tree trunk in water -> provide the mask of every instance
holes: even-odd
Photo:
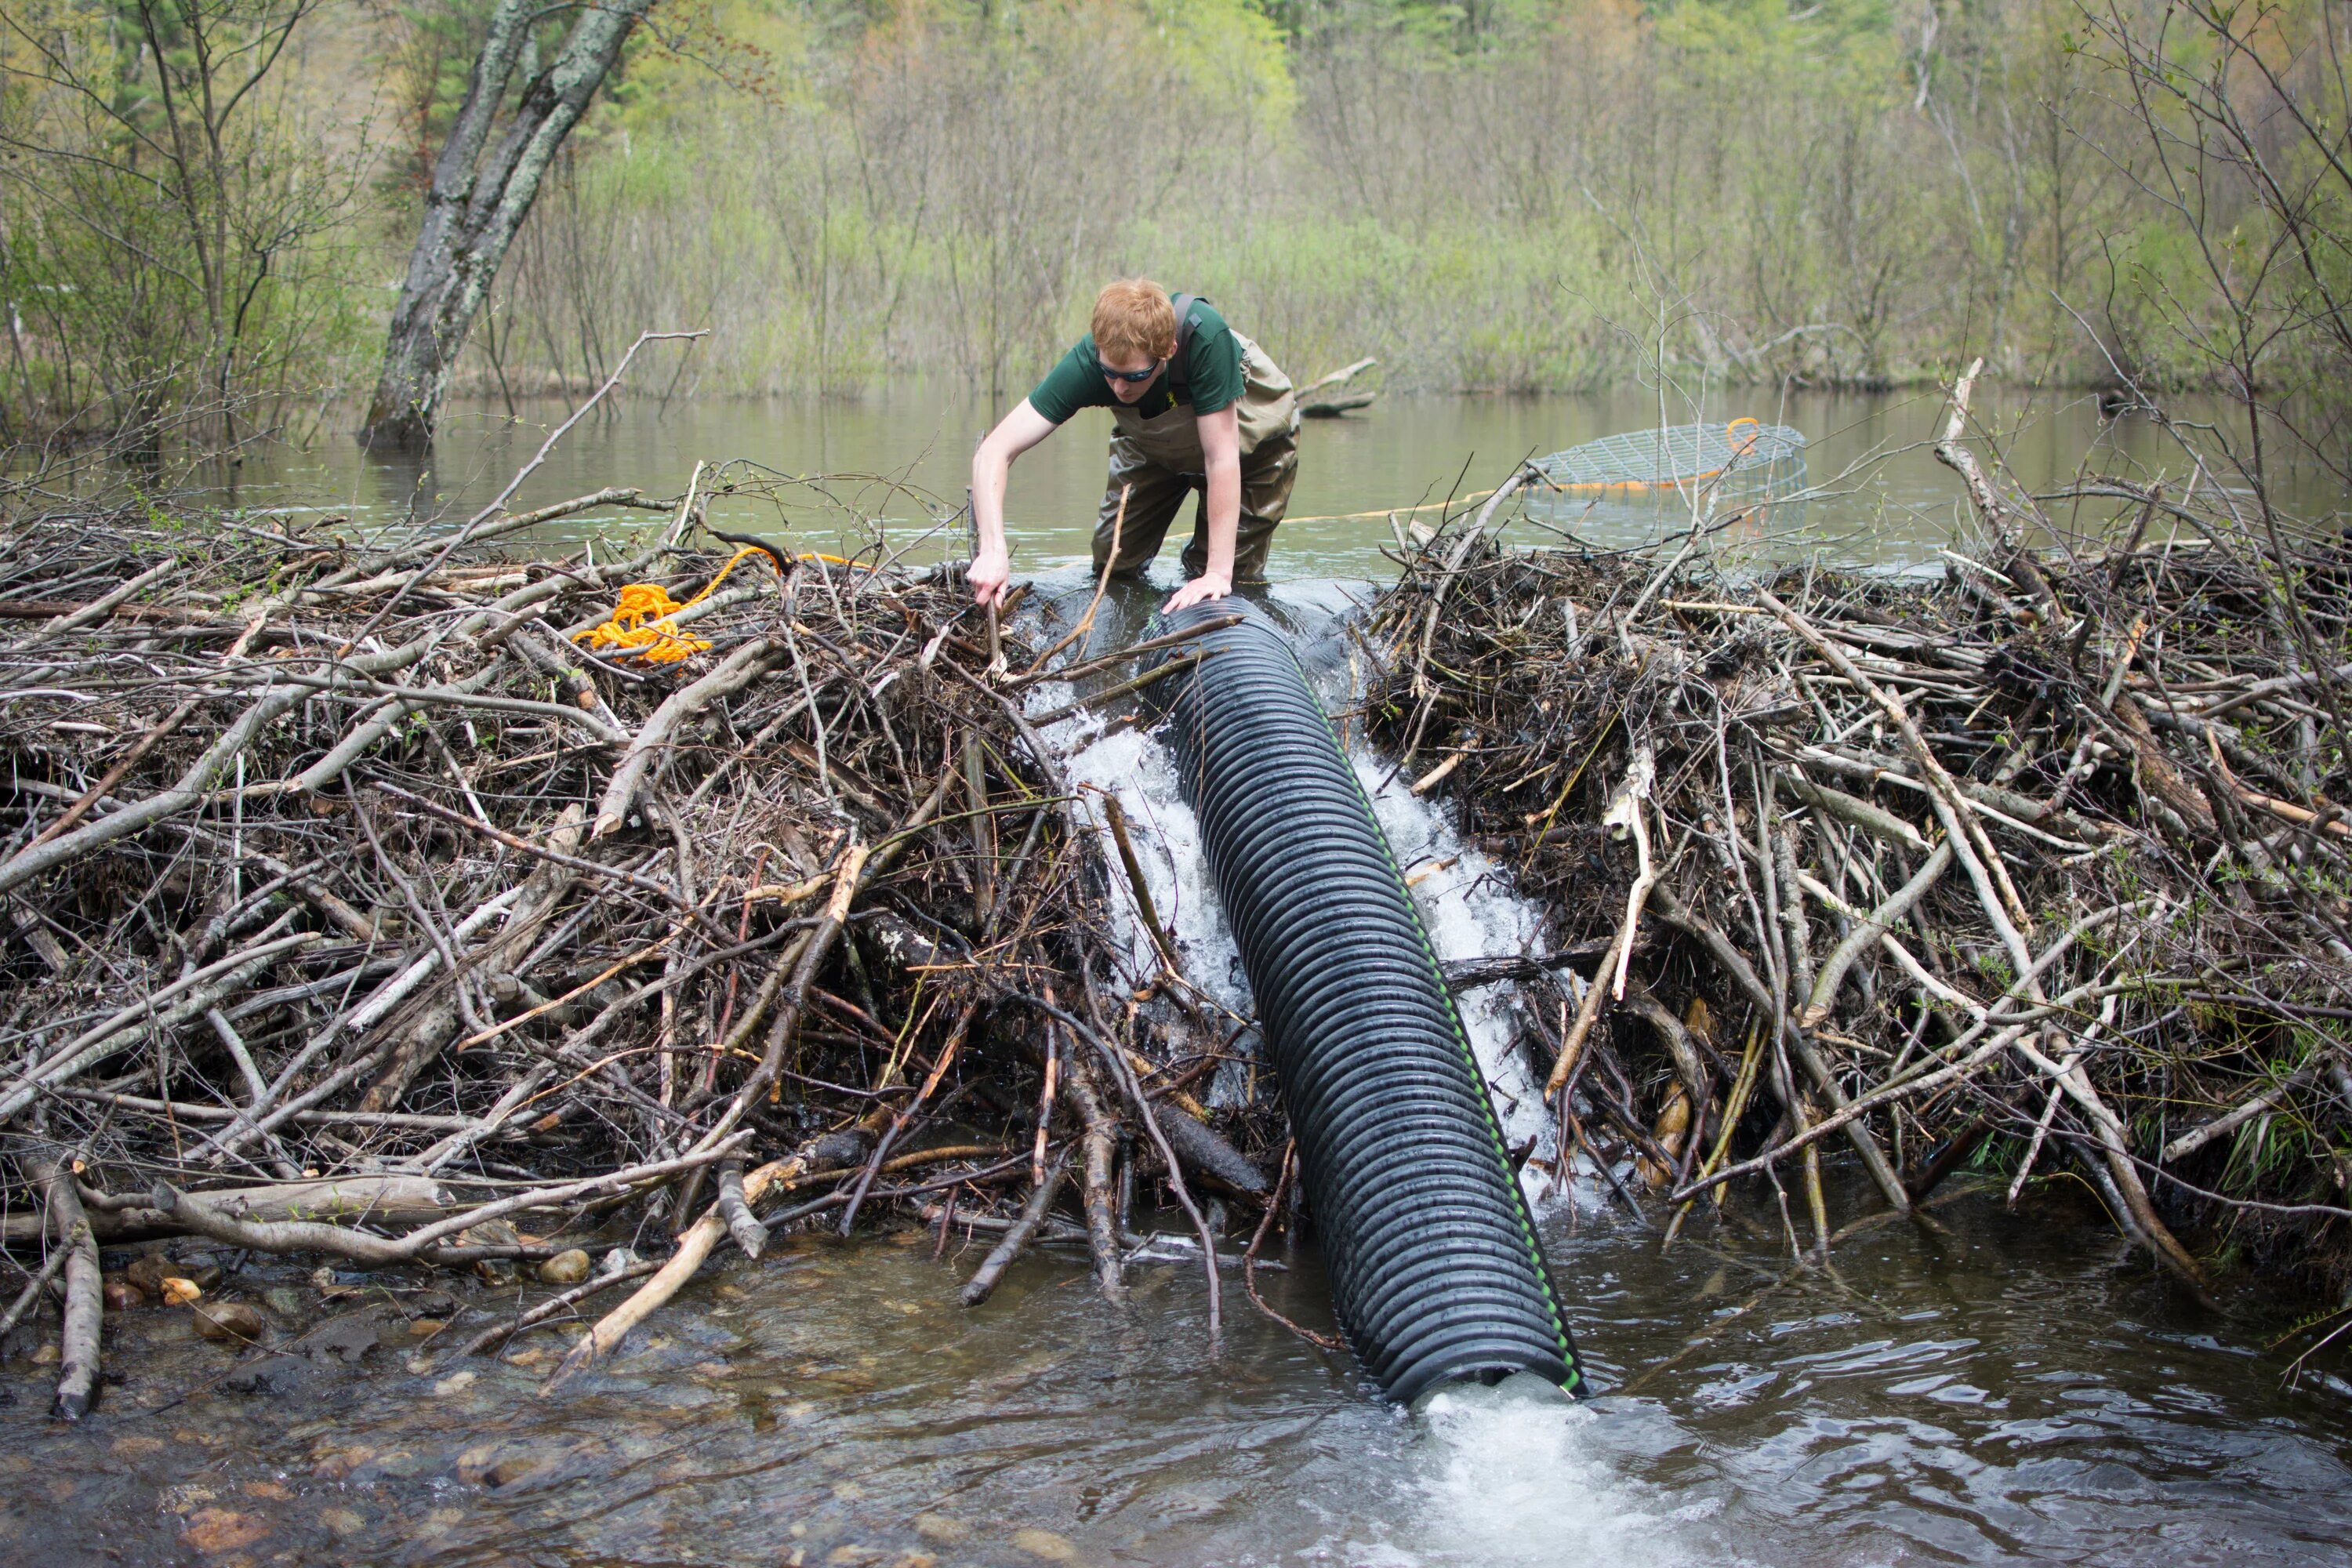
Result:
[[[498,0],[462,108],[436,164],[421,228],[390,323],[383,366],[360,437],[372,449],[429,450],[449,372],[554,156],[605,79],[628,36],[655,0],[615,0],[579,12],[551,65],[525,83],[509,121],[493,144],[491,133],[510,79],[532,52],[529,29],[541,8],[523,0]]]

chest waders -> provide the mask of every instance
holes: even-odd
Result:
[[[1128,405],[1114,405],[1107,489],[1093,543],[1095,571],[1099,572],[1108,556],[1123,489],[1128,497],[1115,573],[1139,574],[1157,554],[1187,495],[1199,494],[1192,535],[1181,560],[1188,579],[1206,570],[1208,543],[1206,464],[1187,385],[1172,377],[1190,346],[1192,325],[1185,318],[1194,296],[1175,296],[1179,322],[1178,350],[1166,373],[1178,400],[1158,416],[1147,419]],[[1236,406],[1240,447],[1241,490],[1234,563],[1235,582],[1262,582],[1274,531],[1284,516],[1296,476],[1297,413],[1291,380],[1258,344],[1237,331],[1244,393]]]

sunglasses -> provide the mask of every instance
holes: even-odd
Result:
[[[1097,358],[1097,369],[1108,380],[1133,384],[1139,384],[1148,381],[1157,373],[1164,362],[1156,359],[1150,366],[1139,371],[1126,371],[1116,369]]]

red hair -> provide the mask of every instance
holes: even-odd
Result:
[[[1171,298],[1160,285],[1148,279],[1117,279],[1101,289],[1093,309],[1091,328],[1097,353],[1107,359],[1126,360],[1136,358],[1166,359],[1174,355],[1178,328]]]

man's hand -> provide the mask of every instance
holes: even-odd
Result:
[[[1231,576],[1212,573],[1206,573],[1190,581],[1165,603],[1161,614],[1170,614],[1194,605],[1224,597],[1232,592]]]
[[[977,605],[990,606],[1001,604],[1005,596],[1010,576],[1009,553],[1005,549],[983,549],[972,561],[968,571],[968,579]]]

